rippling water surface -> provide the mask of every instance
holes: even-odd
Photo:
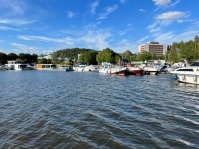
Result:
[[[102,75],[97,73],[59,72],[35,71],[0,71],[0,148],[64,148],[71,149],[75,148],[79,149],[100,148],[110,149],[141,148],[199,148],[199,86],[180,84],[173,80],[172,75],[166,74],[161,74],[157,76],[134,76],[122,77]]]

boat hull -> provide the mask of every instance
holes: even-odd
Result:
[[[128,70],[129,74],[132,75],[140,76],[143,75],[143,70]]]
[[[195,66],[193,65],[194,63],[192,64],[193,66],[179,68],[171,72],[173,75],[174,73],[174,79],[178,81],[179,82],[194,84],[199,84],[199,66]]]
[[[196,84],[198,85],[199,83],[199,75],[184,74],[176,74],[175,76],[174,74],[174,79],[178,81],[179,82],[183,83]]]
[[[120,71],[116,71],[118,72],[111,73],[111,75],[123,76],[127,76],[128,74],[126,70],[122,70]]]

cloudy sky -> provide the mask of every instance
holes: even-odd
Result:
[[[199,0],[0,0],[0,51],[6,53],[27,53],[46,54],[66,48],[73,48],[77,47],[82,48],[89,48],[97,50],[102,50],[107,47],[119,53],[129,50],[133,53],[137,53],[139,44],[145,43],[149,41],[157,41],[163,44],[171,44],[174,42],[193,40],[196,35],[199,35]]]

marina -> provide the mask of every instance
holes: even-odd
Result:
[[[198,12],[199,0],[195,0],[193,3],[187,0],[116,0],[76,0],[48,0],[0,0],[0,29],[1,33],[0,40],[0,149],[199,149],[199,17]]]

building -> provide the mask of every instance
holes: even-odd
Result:
[[[52,59],[52,55],[50,53],[49,55],[45,55],[41,57],[40,55],[38,58],[38,60],[45,59],[43,58],[48,59]]]
[[[139,45],[139,52],[142,53],[145,51],[154,53],[155,54],[158,56],[161,56],[166,54],[167,50],[167,45],[165,44],[159,44],[159,42],[157,42],[151,41],[153,42],[148,42],[145,44]]]

